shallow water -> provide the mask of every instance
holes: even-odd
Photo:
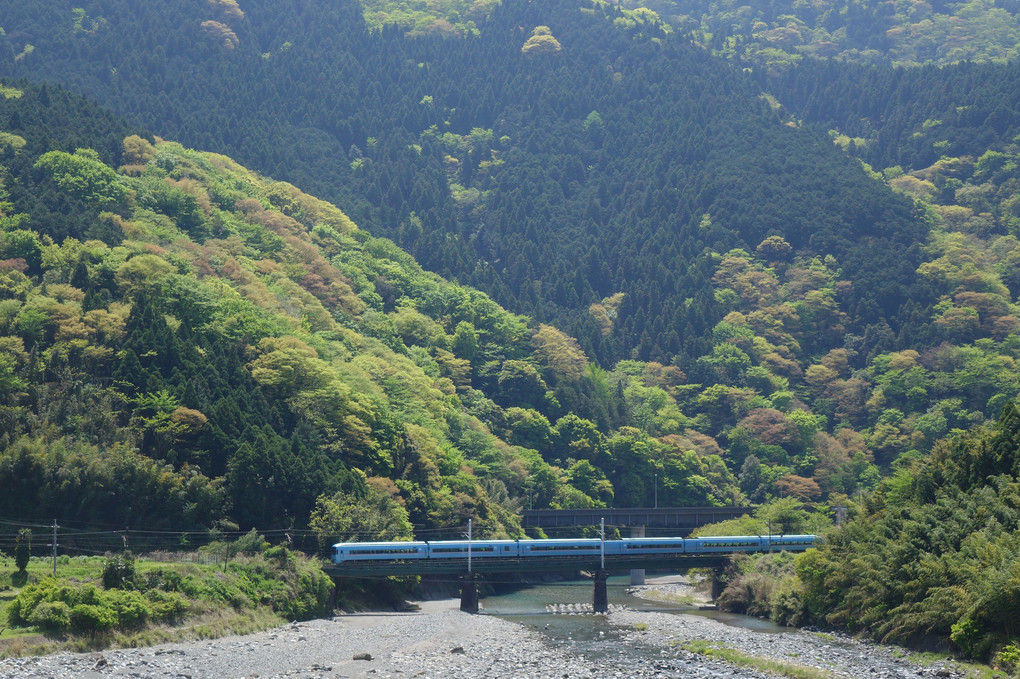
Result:
[[[490,596],[481,600],[481,613],[498,616],[531,627],[553,641],[577,644],[596,642],[603,645],[608,641],[620,640],[628,631],[609,624],[605,615],[550,613],[546,607],[550,605],[590,606],[593,598],[593,585],[591,580],[577,580],[537,585],[505,594]],[[779,633],[790,629],[752,617],[720,612],[716,610],[641,599],[627,592],[631,589],[629,575],[610,577],[607,582],[610,607],[625,607],[631,610],[660,612],[704,616],[729,625],[761,633]]]

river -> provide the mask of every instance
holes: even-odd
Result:
[[[795,631],[757,618],[718,611],[699,597],[693,596],[691,604],[657,600],[635,596],[635,589],[653,593],[667,587],[675,589],[687,580],[676,576],[649,579],[649,585],[639,588],[630,585],[630,575],[609,577],[607,587],[611,614],[607,616],[590,614],[594,588],[591,579],[546,583],[483,598],[481,602],[481,614],[496,616],[532,629],[553,644],[569,643],[588,653],[618,655],[617,642],[623,642],[632,647],[634,643],[625,641],[632,631],[612,622],[622,611],[690,615],[718,621],[733,627],[761,633],[778,633]],[[637,650],[624,649],[625,653],[639,654]]]
[[[756,620],[679,607],[676,603],[643,600],[628,594],[628,577],[611,579],[609,615],[549,613],[590,607],[592,592],[590,580],[543,585],[483,599],[482,615],[468,615],[457,610],[457,600],[423,601],[416,612],[346,614],[327,619],[290,624],[248,636],[174,643],[144,648],[0,660],[0,679],[220,679],[224,677],[307,679],[579,679],[768,679],[772,675],[689,652],[683,645],[708,642],[760,658],[767,658],[817,670],[820,677],[926,678],[960,676],[944,665],[925,667],[916,664],[898,650],[843,638],[775,627]],[[668,594],[677,584],[655,585]]]

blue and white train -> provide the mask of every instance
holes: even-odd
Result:
[[[528,558],[579,556],[599,557],[603,549],[599,539],[584,539],[484,540],[337,543],[333,545],[331,559],[334,564],[341,565],[348,562],[381,561],[467,559],[469,551],[472,559],[504,558]],[[813,535],[773,535],[769,536],[728,536],[693,538],[644,538],[609,540],[604,542],[605,556],[673,555],[745,552],[803,551],[815,545],[817,538]]]

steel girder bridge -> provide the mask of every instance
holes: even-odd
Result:
[[[736,551],[693,554],[606,555],[603,562],[598,555],[511,558],[489,557],[472,559],[469,572],[467,559],[461,558],[348,562],[340,565],[332,564],[323,566],[323,571],[337,582],[341,578],[357,578],[408,575],[459,575],[461,584],[461,611],[473,613],[478,612],[477,579],[479,575],[498,573],[547,572],[590,572],[593,577],[593,609],[595,613],[608,613],[607,577],[610,571],[623,571],[635,569],[669,569],[712,568],[717,575]],[[719,594],[717,579],[713,578],[713,598]]]

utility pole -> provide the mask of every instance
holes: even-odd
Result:
[[[460,609],[461,611],[474,614],[478,612],[478,600],[476,584],[473,577],[472,568],[472,519],[469,519],[467,536],[468,540],[468,556],[467,573],[461,576],[461,600]]]
[[[58,527],[56,518],[53,523],[52,556],[53,564],[53,573],[54,577],[56,576],[57,566],[57,531]]]
[[[600,522],[601,550],[601,558],[600,567],[595,574],[594,581],[593,608],[593,613],[600,614],[608,613],[609,609],[608,604],[607,579],[607,574],[605,570],[605,523],[603,517]]]
[[[601,540],[600,545],[600,553],[601,559],[600,568],[605,569],[605,536],[604,517],[600,521],[600,536]]]
[[[656,508],[658,507],[657,498],[657,472],[653,476],[653,481],[654,503],[654,507]]]

